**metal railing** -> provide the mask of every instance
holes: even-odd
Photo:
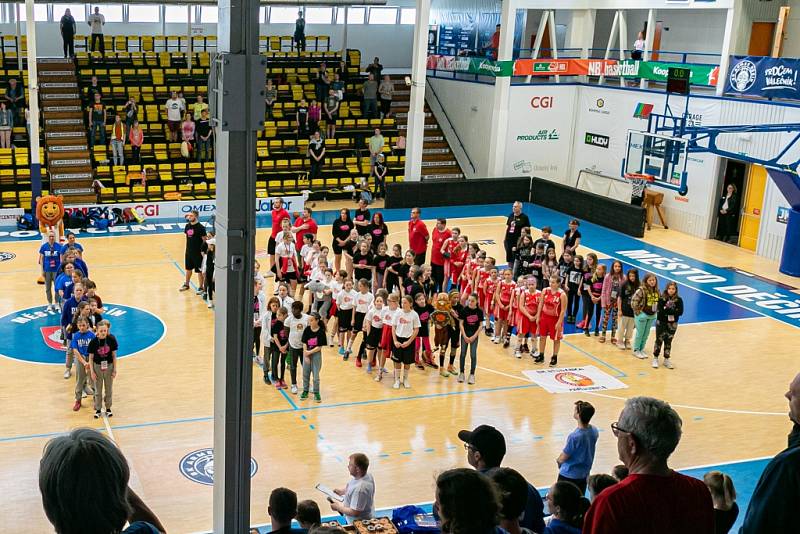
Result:
[[[473,173],[477,171],[464,145],[459,136],[457,130],[453,126],[453,124],[448,115],[447,112],[434,88],[431,84],[426,84],[427,87],[429,87],[448,123],[469,163],[472,169]]]
[[[651,53],[651,60],[678,63],[713,64],[719,64],[722,55],[717,53],[682,51],[659,50]],[[583,59],[583,48],[539,48],[539,59],[550,59],[556,51],[559,59]],[[487,49],[461,49],[455,54],[477,57],[492,58],[492,51]],[[511,59],[529,59],[533,57],[534,48],[514,48]],[[588,59],[605,59],[606,48],[588,48]],[[620,49],[616,48],[609,51],[609,59],[619,59]],[[453,48],[440,48],[437,53],[443,55],[453,55]],[[632,50],[624,48],[623,52],[626,59],[631,59]],[[656,59],[652,58],[655,53]]]

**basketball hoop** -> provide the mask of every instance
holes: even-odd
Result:
[[[623,178],[630,180],[644,180],[650,182],[655,182],[655,176],[650,174],[642,173],[625,173]]]

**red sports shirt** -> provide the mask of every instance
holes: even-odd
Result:
[[[410,249],[416,254],[424,254],[427,250],[427,238],[429,237],[429,233],[425,224],[420,218],[415,221],[410,219],[408,226],[409,242]]]
[[[432,232],[432,244],[431,257],[430,259],[432,264],[440,265],[444,265],[445,260],[441,252],[442,247],[445,241],[451,237],[452,237],[452,232],[447,228],[443,231],[439,231],[438,228],[434,228]]]

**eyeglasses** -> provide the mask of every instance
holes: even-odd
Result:
[[[620,432],[630,434],[634,436],[635,438],[635,434],[632,432],[619,427],[618,422],[613,422],[610,426],[615,437],[618,437]]]

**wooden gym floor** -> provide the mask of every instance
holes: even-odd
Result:
[[[313,486],[345,483],[348,453],[361,450],[370,456],[377,486],[376,507],[432,501],[435,474],[446,468],[465,465],[464,451],[456,433],[485,422],[504,432],[509,446],[505,464],[516,468],[538,487],[550,485],[557,473],[555,459],[573,426],[572,405],[579,398],[591,401],[598,408],[593,423],[602,430],[593,472],[608,472],[618,461],[609,424],[615,421],[626,397],[649,394],[673,402],[684,420],[684,436],[670,463],[676,468],[743,461],[772,455],[783,448],[790,425],[783,393],[797,370],[798,327],[682,285],[681,290],[691,309],[678,330],[672,349],[676,370],[657,369],[610,345],[579,334],[566,337],[560,355],[560,366],[593,365],[628,384],[628,388],[603,393],[551,394],[529,382],[521,371],[536,368],[529,359],[518,360],[483,337],[480,344],[477,384],[471,386],[440,378],[436,372],[412,369],[412,390],[392,390],[388,381],[378,384],[331,349],[325,350],[322,372],[322,403],[318,405],[262,384],[260,369],[254,368],[253,457],[259,467],[252,480],[251,523],[267,523],[267,497],[272,488],[283,485],[297,490],[299,497],[325,501]],[[86,249],[87,262],[104,301],[143,310],[163,320],[164,333],[143,330],[161,327],[151,320],[140,331],[115,331],[123,343],[132,336],[153,337],[152,346],[119,361],[112,420],[94,420],[86,398],[79,413],[71,410],[74,379],[62,379],[63,365],[43,365],[6,357],[0,358],[0,372],[6,379],[0,391],[0,491],[4,533],[50,532],[37,487],[38,462],[44,445],[52,436],[82,425],[105,430],[118,443],[132,465],[133,485],[172,533],[210,530],[212,488],[187,479],[178,469],[182,458],[193,451],[212,447],[212,312],[194,292],[178,293],[182,278],[183,237],[177,234],[79,238]],[[734,265],[775,281],[796,285],[799,281],[778,274],[776,265],[730,245],[697,239],[672,231],[654,228],[644,241],[715,267]],[[35,284],[37,241],[0,241],[0,251],[16,253],[16,259],[0,263],[0,323],[44,302],[43,289]],[[501,260],[505,208],[482,218],[477,207],[449,220],[472,240],[488,240],[487,251]],[[602,258],[636,240],[587,224],[582,254],[594,249]],[[0,339],[0,355],[26,347],[32,352],[47,350],[37,335],[31,340],[21,329]],[[560,234],[569,217],[548,212],[532,217],[536,225],[552,224]],[[390,225],[390,243],[406,244],[405,225],[399,214]],[[445,210],[427,209],[423,213],[429,225]],[[258,230],[258,249],[266,248],[267,229]],[[328,226],[319,235],[329,241]]]

